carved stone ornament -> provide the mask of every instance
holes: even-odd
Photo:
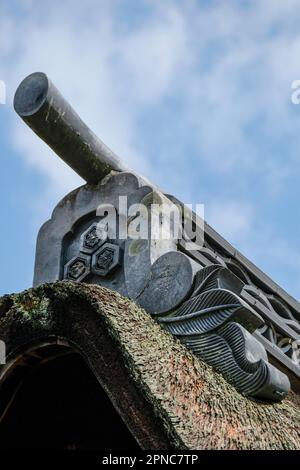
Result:
[[[174,237],[168,240],[154,240],[152,232],[147,239],[120,238],[118,225],[116,235],[110,226],[98,230],[101,218],[96,211],[101,204],[111,204],[122,215],[119,205],[120,197],[126,197],[128,205],[143,203],[148,207],[150,200],[164,202],[167,206],[175,203],[182,208],[183,204],[172,196],[166,194],[143,178],[128,170],[115,154],[91,132],[57,90],[45,74],[37,73],[26,78],[17,89],[14,103],[16,111],[35,132],[88,183],[69,194],[54,209],[51,219],[42,226],[38,235],[35,267],[34,286],[62,279],[100,284],[134,300],[156,319],[162,327],[177,337],[196,355],[219,372],[242,393],[258,400],[281,401],[291,388],[288,376],[299,382],[300,368],[295,358],[295,344],[300,341],[300,305],[210,227],[205,223],[203,244],[193,249],[188,248],[193,236]],[[191,214],[192,223],[198,228],[196,214]],[[168,219],[167,213],[162,213],[162,224]],[[279,364],[280,370],[273,364]]]
[[[64,278],[67,279],[78,282],[82,281],[89,275],[90,271],[90,258],[87,256],[82,255],[78,255],[70,260],[66,264],[64,268]]]
[[[103,277],[114,271],[121,263],[121,250],[119,246],[110,243],[106,243],[95,252],[92,258],[92,272],[95,274]]]
[[[107,231],[96,223],[94,223],[82,234],[81,239],[81,251],[84,253],[91,254],[101,246],[107,239]]]

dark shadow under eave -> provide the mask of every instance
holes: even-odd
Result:
[[[0,424],[0,450],[54,450],[58,449],[71,450],[99,450],[116,449],[125,450],[139,449],[139,446],[97,380],[80,355],[66,348],[65,355],[36,365],[21,379],[22,381]]]

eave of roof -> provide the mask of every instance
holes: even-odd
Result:
[[[0,382],[8,375],[16,357],[26,353],[28,349],[39,342],[48,340],[53,342],[66,341],[81,353],[110,397],[113,403],[142,448],[165,449],[300,449],[300,416],[299,397],[292,392],[281,404],[258,403],[241,395],[217,373],[193,355],[174,337],[161,329],[153,318],[131,301],[110,290],[92,284],[75,284],[71,282],[57,282],[26,291],[20,294],[5,296],[0,300],[0,338],[7,344],[7,366],[0,366]]]

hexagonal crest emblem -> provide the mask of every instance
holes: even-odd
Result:
[[[80,240],[80,251],[88,254],[92,254],[94,252],[102,245],[107,241],[108,236],[106,227],[101,227],[100,223],[95,222],[81,235]]]
[[[121,250],[118,245],[114,245],[110,243],[106,243],[101,247],[93,254],[92,259],[92,273],[104,277],[110,273],[119,266],[121,265]]]
[[[91,270],[90,268],[91,260],[90,256],[84,255],[81,255],[74,257],[65,265],[64,270],[64,279],[71,280],[76,282],[80,282],[90,274]]]

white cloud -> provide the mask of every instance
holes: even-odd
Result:
[[[32,0],[23,4],[31,7],[29,16],[24,15],[24,20],[15,23],[15,29],[7,28],[5,34],[9,36],[8,45],[15,36],[19,38],[13,52],[15,58],[7,63],[7,72],[9,76],[10,90],[14,89],[22,78],[33,71],[40,70],[46,72],[87,123],[130,166],[142,172],[149,172],[146,160],[138,154],[134,144],[139,109],[144,102],[159,101],[169,89],[170,81],[176,77],[176,72],[187,55],[185,40],[185,25],[182,18],[176,10],[167,7],[152,15],[142,25],[124,37],[116,31],[117,22],[114,18],[114,8],[106,2],[85,1],[83,9],[82,2],[52,2],[48,4],[47,17],[41,20],[41,4]],[[14,118],[13,140],[22,156],[38,170],[48,175],[50,184],[60,190],[62,185],[67,189],[78,183],[71,170],[63,167],[45,146]],[[86,14],[87,9],[94,13],[81,21],[81,15]],[[5,24],[9,24],[9,18],[4,18]],[[70,5],[74,6],[70,17]]]
[[[253,209],[249,204],[245,204],[235,201],[224,201],[216,201],[206,204],[205,209],[205,216],[209,224],[223,236],[229,240],[234,244],[238,241],[240,245],[249,235],[253,229]]]
[[[291,14],[295,6],[294,0],[280,1],[255,2],[247,7],[237,6],[236,2],[216,2],[213,6],[201,9],[193,1],[184,6],[178,2],[150,3],[148,16],[124,32],[117,13],[123,3],[91,0],[83,1],[47,2],[47,16],[42,1],[26,0],[22,2],[30,13],[15,22],[4,11],[1,21],[2,54],[10,59],[6,64],[11,90],[15,88],[20,79],[34,70],[46,71],[87,122],[105,142],[133,167],[148,174],[155,171],[145,155],[139,155],[137,142],[140,136],[139,118],[142,111],[156,103],[162,105],[167,96],[180,98],[182,110],[178,118],[191,136],[195,152],[218,172],[231,171],[234,166],[267,175],[266,184],[271,192],[274,185],[269,170],[275,156],[266,153],[262,161],[260,145],[248,129],[262,116],[264,120],[263,134],[273,138],[275,128],[284,140],[295,134],[298,124],[289,113],[290,81],[300,75],[300,65],[296,59],[300,46],[300,34],[281,25],[292,26]],[[40,170],[48,173],[51,183],[61,185],[61,166],[49,160],[46,168],[35,136],[30,136],[24,132],[26,139],[24,156]],[[285,171],[292,171],[294,166],[287,154]],[[278,174],[274,171],[276,188],[280,189]],[[67,171],[71,186],[74,182],[71,172]],[[17,142],[22,139],[19,128]],[[272,33],[279,21],[280,27]]]
[[[214,202],[208,203],[205,208],[205,216],[209,224],[224,237],[234,245],[238,245],[240,251],[260,268],[262,268],[262,264],[267,267],[268,273],[273,272],[272,279],[288,291],[299,292],[300,284],[300,255],[299,250],[291,245],[287,240],[283,240],[276,231],[272,229],[271,223],[262,226],[255,217],[255,209],[251,204],[234,201],[223,201],[218,204]]]
[[[120,72],[125,71],[125,80],[128,80],[128,88],[126,91],[131,97],[133,101],[142,102],[148,101],[152,102],[161,100],[165,95],[170,93],[170,82],[176,86],[174,82],[180,71],[180,69],[188,60],[189,52],[187,44],[187,26],[183,16],[176,9],[159,9],[161,15],[153,18],[142,28],[130,34],[122,42],[118,50],[120,65]]]
[[[262,220],[261,207],[273,203],[273,199],[286,192],[292,176],[300,175],[298,134],[299,120],[291,110],[290,87],[292,81],[300,78],[300,42],[298,0],[270,0],[246,2],[230,1],[203,2],[149,1],[139,2],[146,8],[147,14],[141,13],[139,19],[131,22],[131,10],[125,10],[124,1],[75,0],[53,1],[24,0],[19,2],[22,15],[0,4],[0,58],[11,99],[12,92],[23,77],[35,70],[45,71],[86,122],[128,165],[153,179],[163,181],[171,192],[194,197],[184,202],[207,202],[209,223],[257,260],[255,240],[265,248],[266,256],[275,260],[277,251],[267,251],[268,229],[260,224],[262,237],[256,239],[254,218]],[[80,179],[12,114],[11,121],[11,141],[27,164],[47,177],[44,193],[39,196],[40,220],[47,218],[45,207],[80,183]],[[252,186],[240,200],[236,187],[252,180],[264,187],[264,201],[254,207]],[[202,189],[194,175],[208,172],[213,180],[212,189]],[[149,121],[154,121],[154,134],[145,131],[144,113]],[[216,183],[227,186],[220,191],[224,203],[217,204]],[[277,147],[287,149],[283,159]],[[188,183],[189,174],[194,184]]]

